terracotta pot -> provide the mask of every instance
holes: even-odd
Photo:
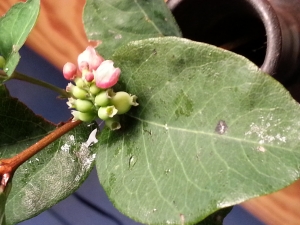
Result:
[[[273,76],[280,81],[287,84],[296,74],[300,72],[300,50],[299,45],[300,41],[299,37],[300,23],[300,0],[225,0],[169,0],[167,4],[172,11],[174,16],[182,31],[183,37],[197,41],[209,43],[232,51],[237,53],[243,55],[258,65],[265,72]]]

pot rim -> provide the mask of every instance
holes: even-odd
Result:
[[[265,28],[267,39],[267,43],[266,54],[262,65],[261,70],[271,75],[272,76],[276,75],[280,59],[282,47],[282,38],[279,20],[274,10],[269,1],[265,0],[266,1],[260,0],[246,0],[253,8],[263,23]]]
[[[263,24],[266,34],[267,41],[265,58],[260,68],[264,72],[271,75],[271,76],[275,76],[278,69],[281,55],[282,47],[282,38],[279,20],[277,16],[275,11],[271,5],[268,0],[244,0],[253,10],[254,13],[259,17]],[[171,11],[175,9],[180,3],[185,0],[167,0],[167,5]]]

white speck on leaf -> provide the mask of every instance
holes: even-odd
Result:
[[[81,176],[77,175],[74,180],[77,182],[80,180]]]
[[[65,143],[65,144],[61,146],[61,150],[65,152],[69,153],[69,151],[71,147],[69,144]]]
[[[220,120],[217,125],[215,129],[215,133],[216,132],[221,135],[225,133],[226,133],[226,132],[228,129],[228,127],[225,121],[224,120]]]
[[[260,152],[265,152],[266,150],[263,146],[259,146],[255,149]]]
[[[276,126],[279,125],[281,120],[280,119],[276,120],[275,121],[272,115],[271,116],[267,118],[261,117],[263,116],[259,117],[261,120],[260,124],[252,123],[250,124],[250,128],[246,133],[245,131],[245,136],[250,136],[254,135],[258,137],[259,139],[258,143],[261,145],[264,144],[271,143],[275,141],[277,141],[280,143],[286,143],[286,137],[279,133],[275,134],[277,135],[272,134],[274,128],[275,130],[276,128]],[[285,132],[285,130],[282,130],[282,132]],[[267,121],[272,121],[274,122],[269,122]]]
[[[275,136],[277,140],[278,139],[280,141],[285,143],[286,141],[286,137],[284,137],[279,134],[278,134]]]
[[[185,223],[185,218],[183,214],[180,214],[181,225],[184,225]]]
[[[70,141],[75,142],[75,138],[74,135],[70,135],[69,137]]]
[[[117,34],[116,36],[115,34],[115,39],[118,39],[116,40],[121,39],[122,39],[122,35],[121,34]]]
[[[13,52],[18,52],[19,48],[17,45],[13,45],[12,48]]]

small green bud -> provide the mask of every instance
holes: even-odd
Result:
[[[73,88],[71,90],[72,95],[76,98],[81,99],[86,99],[86,98],[88,95],[88,93],[84,90],[76,86],[73,86]]]
[[[112,118],[113,116],[117,114],[117,109],[113,106],[109,106],[105,107],[100,107],[98,110],[98,117],[103,120],[107,120],[108,118]]]
[[[76,99],[75,103],[74,104],[76,109],[81,112],[85,112],[84,113],[93,111],[94,106],[92,102],[88,100]]]
[[[76,86],[80,88],[84,88],[86,84],[85,83],[83,79],[81,78],[75,78],[75,82]]]
[[[94,82],[90,87],[89,90],[92,95],[97,95],[99,93],[101,93],[99,92],[103,89],[98,88]]]
[[[78,111],[74,110],[70,113],[72,114],[74,118],[73,119],[74,121],[79,120],[83,121],[84,122],[90,122],[94,120],[95,118],[95,117],[94,113],[85,113]]]
[[[110,97],[108,95],[108,89],[107,91],[103,91],[98,94],[95,98],[95,103],[97,106],[101,106],[103,107],[108,105],[110,101],[109,100]]]
[[[0,69],[3,69],[6,63],[6,62],[3,56],[0,56]]]
[[[110,128],[112,130],[117,130],[121,128],[121,126],[119,122],[119,118],[120,117],[116,116],[112,118],[109,118],[106,120],[105,121],[106,126]]]
[[[123,114],[129,111],[132,105],[133,106],[137,106],[138,104],[136,101],[137,97],[134,95],[130,95],[126,92],[118,92],[110,99],[111,103],[115,106],[118,111],[118,114]]]

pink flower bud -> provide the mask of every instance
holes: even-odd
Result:
[[[79,65],[78,63],[78,67],[79,71],[83,72],[84,71],[89,71],[89,66],[88,62],[84,61],[81,61]]]
[[[95,80],[96,82],[96,86],[103,89],[109,88],[116,84],[118,81],[121,71],[119,68],[116,68],[113,66],[114,62],[110,60],[106,60],[104,61],[103,61],[96,71],[94,71]]]
[[[104,60],[95,50],[93,47],[89,46],[88,46],[85,51],[81,53],[78,57],[78,62],[79,70],[82,71],[82,69],[86,69],[87,64],[89,68],[87,69],[92,70],[96,70]]]
[[[91,72],[89,72],[85,74],[85,80],[89,82],[92,82],[94,79],[94,74]]]
[[[76,76],[77,72],[77,69],[76,65],[72,64],[74,63],[68,62],[64,65],[63,70],[63,74],[65,78],[65,79],[69,80],[73,80]]]

